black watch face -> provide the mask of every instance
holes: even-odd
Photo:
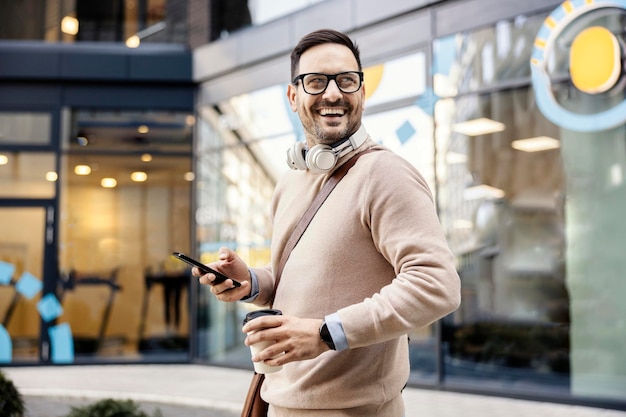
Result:
[[[320,332],[320,336],[322,340],[330,349],[335,350],[334,342],[333,341],[327,326],[325,322],[321,327]]]

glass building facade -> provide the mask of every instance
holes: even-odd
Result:
[[[192,67],[184,78],[169,72],[156,80],[148,70],[123,80],[105,80],[121,94],[107,93],[106,88],[85,90],[79,73],[48,83],[69,91],[62,100],[33,93],[20,100],[6,92],[30,82],[0,68],[0,133],[0,214],[0,361],[5,364],[123,362],[195,362],[252,369],[239,326],[250,305],[221,303],[190,279],[188,270],[169,256],[176,249],[209,263],[221,246],[233,247],[252,267],[268,264],[270,235],[269,204],[275,182],[286,168],[285,149],[303,138],[299,122],[286,101],[290,50],[302,35],[321,26],[347,31],[361,47],[367,95],[364,123],[371,136],[415,165],[428,181],[462,281],[462,305],[456,313],[410,335],[411,385],[626,409],[626,361],[620,351],[626,343],[626,281],[621,278],[625,224],[626,112],[620,111],[624,102],[624,7],[609,1],[399,1],[387,5],[373,0],[284,2],[248,1],[229,11],[224,2],[208,2],[202,10],[233,17],[211,21],[199,47],[195,20],[189,18],[202,2],[137,2],[137,19],[129,17],[131,2],[119,2],[126,26],[132,19],[142,30],[181,15],[179,35],[131,50],[129,61],[150,52],[144,68],[166,53],[159,42],[179,42],[192,47]],[[585,78],[590,52],[579,46],[600,32],[606,37],[617,70],[606,68],[606,79]],[[111,41],[123,44],[136,30],[125,29]],[[90,81],[96,84],[103,75],[93,66]],[[141,9],[154,3],[161,16]],[[117,181],[113,188],[105,188],[105,177]]]

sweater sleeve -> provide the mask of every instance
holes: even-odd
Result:
[[[273,293],[274,282],[274,278],[271,266],[267,266],[258,268],[251,268],[255,275],[257,280],[258,290],[257,297],[253,300],[251,300],[251,303],[258,306],[267,306]]]
[[[376,249],[394,269],[396,277],[376,293],[361,302],[341,308],[338,312],[350,349],[386,341],[425,326],[457,309],[460,303],[460,280],[455,267],[455,259],[448,246],[436,212],[431,193],[426,182],[418,171],[405,160],[389,152],[377,152],[375,169],[385,174],[370,176],[361,195],[361,222],[371,230],[371,236]]]

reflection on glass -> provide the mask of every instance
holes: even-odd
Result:
[[[463,302],[461,308],[443,322],[443,334],[445,374],[448,381],[467,382],[480,378],[496,387],[504,385],[530,388],[545,385],[556,391],[568,392],[570,380],[570,300],[566,281],[565,262],[566,257],[564,217],[565,175],[559,147],[559,131],[532,106],[531,91],[525,87],[513,90],[480,95],[466,95],[441,101],[437,108],[439,187],[442,218],[451,247],[458,257],[462,286]],[[437,46],[440,91],[467,92],[498,81],[515,80],[527,73],[531,46],[523,47],[525,39],[534,37],[539,18],[519,18],[489,28],[440,40]],[[527,31],[522,22],[530,23],[532,29]]]
[[[290,14],[325,0],[248,0],[248,7],[250,11],[254,25],[260,25],[283,16]]]
[[[494,26],[468,33],[460,33],[437,39],[433,42],[434,54],[434,89],[439,97],[451,97],[455,95],[478,90],[502,82],[530,77],[530,67],[529,62],[536,35],[543,22],[545,15],[531,17],[519,16],[512,20],[504,20],[499,22]]]
[[[433,127],[432,118],[417,106],[414,105],[371,115],[366,115],[363,119],[363,123],[374,140],[381,143],[411,162],[421,173],[427,181],[433,193],[435,192],[434,160],[433,133]]]
[[[442,221],[458,259],[463,288],[463,304],[450,320],[444,321],[445,367],[448,380],[469,382],[478,378],[505,389],[549,390],[578,396],[622,399],[626,388],[622,347],[626,342],[623,329],[626,313],[622,303],[626,287],[618,272],[626,268],[625,258],[618,254],[626,234],[622,214],[626,208],[623,190],[624,154],[624,126],[586,134],[554,126],[537,110],[533,91],[525,87],[486,93],[484,87],[497,80],[517,85],[528,75],[531,41],[545,15],[499,23],[494,27],[437,40],[435,58],[440,91],[466,93],[437,103],[437,153],[439,161],[466,154],[466,162],[444,165],[439,171]],[[586,13],[558,35],[548,66],[554,97],[562,107],[578,114],[594,114],[614,108],[625,96],[621,89],[593,94],[583,93],[569,77],[573,43],[590,27],[605,27],[613,33],[619,33],[626,17],[622,10],[600,11]],[[457,133],[451,126],[478,118],[497,120],[507,127],[501,132],[483,132],[475,137]],[[503,195],[484,194],[468,200],[468,189],[502,189]],[[483,88],[481,97],[468,93]],[[489,76],[483,76],[487,64]],[[583,68],[593,73],[594,67]]]
[[[269,239],[270,235],[269,204],[275,180],[250,150],[252,145],[241,141],[249,138],[235,135],[221,123],[219,115],[213,110],[208,108],[203,110],[198,121],[200,134],[196,176],[197,192],[197,205],[195,214],[198,251],[201,260],[205,262],[216,260],[219,248],[225,246],[235,249],[251,266],[263,266],[269,263]],[[200,286],[198,296],[198,353],[201,358],[217,363],[227,363],[242,367],[250,366],[249,351],[243,343],[243,336],[239,330],[248,306],[239,302],[234,310],[232,305],[217,301],[206,286]],[[243,120],[253,126],[258,126],[270,133],[273,126],[258,118],[259,124],[253,114],[243,112]],[[276,139],[271,137],[265,140],[256,137],[253,146],[268,141],[264,146],[271,146]],[[259,103],[248,102],[240,103],[240,110],[249,109]],[[286,167],[284,157],[280,162]]]
[[[454,314],[454,324],[444,321],[449,349],[446,365],[447,378],[460,380],[475,377],[522,383],[549,384],[555,389],[567,390],[569,383],[569,299],[565,281],[565,238],[563,213],[564,173],[558,146],[547,147],[537,152],[521,152],[517,141],[537,135],[558,137],[558,131],[540,116],[537,109],[520,108],[517,104],[530,93],[527,89],[481,96],[468,96],[455,100],[455,115],[464,119],[488,118],[503,121],[507,130],[470,136],[452,130],[442,153],[466,153],[468,162],[448,166],[441,179],[442,211],[449,235],[449,241],[460,260],[459,272],[462,278],[464,302],[460,310]],[[475,110],[492,108],[491,112]],[[489,108],[488,102],[499,104]],[[519,123],[525,119],[535,122]]]
[[[387,104],[407,98],[416,97],[422,94],[426,91],[426,74],[425,54],[421,52],[409,54],[377,65],[364,68],[364,81],[366,89],[366,108],[382,104]]]

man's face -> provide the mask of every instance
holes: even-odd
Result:
[[[329,81],[327,88],[322,94],[314,95],[306,94],[300,80],[297,85],[289,84],[287,94],[293,111],[298,113],[304,129],[309,148],[317,144],[332,144],[355,132],[360,127],[365,95],[365,89],[364,84],[356,93],[343,93],[337,86],[336,81]],[[343,45],[328,43],[310,48],[301,55],[298,74],[314,73],[335,74],[348,71],[359,71],[358,64],[350,49]]]

